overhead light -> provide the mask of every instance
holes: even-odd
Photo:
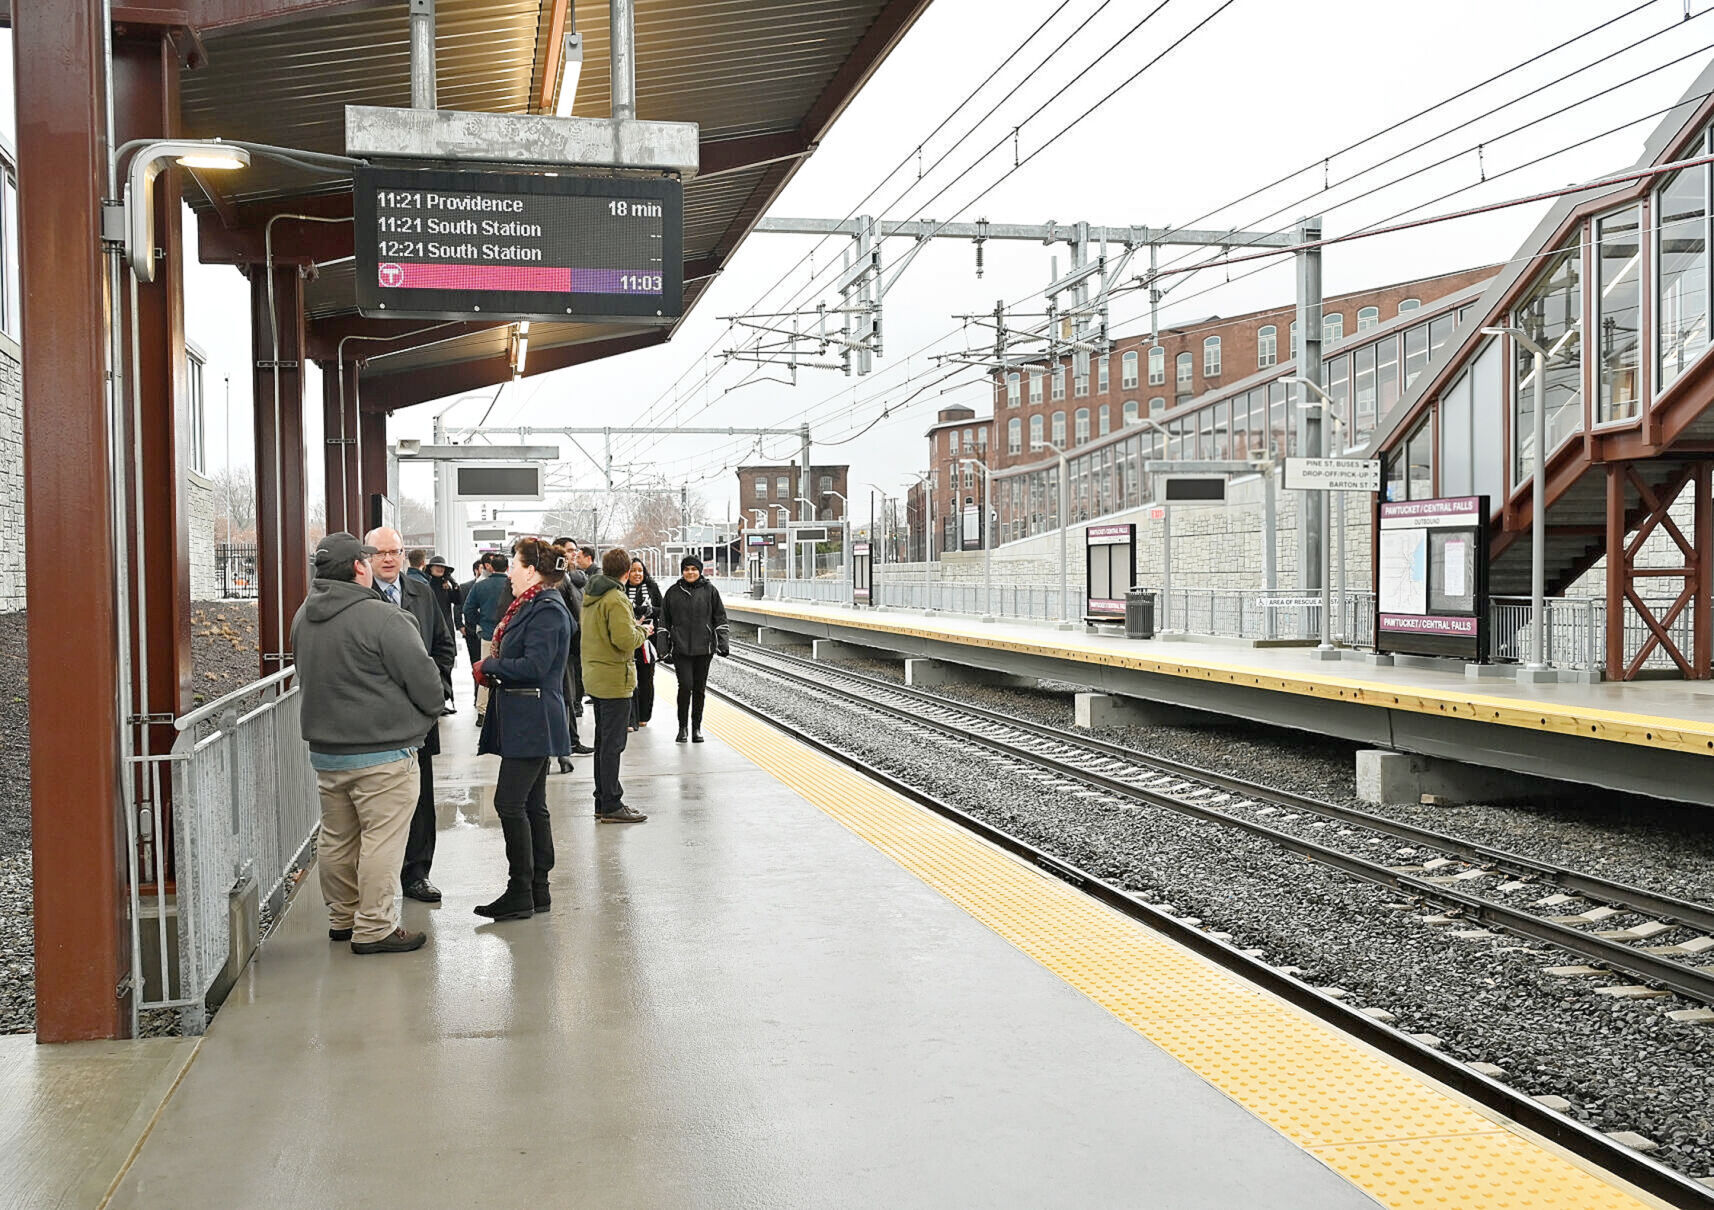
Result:
[[[247,149],[214,139],[210,140],[163,140],[147,144],[137,151],[130,163],[124,202],[127,231],[127,251],[133,271],[139,282],[148,283],[154,281],[154,183],[163,167],[171,160],[187,167],[219,171],[238,169],[250,165],[250,154]]]
[[[575,103],[576,92],[583,64],[583,47],[581,34],[574,31],[565,36],[560,65],[560,80],[555,106],[555,116],[570,117]]]
[[[528,350],[530,321],[525,320],[518,323],[514,345],[514,359],[513,364],[514,378],[521,378],[524,374]]]

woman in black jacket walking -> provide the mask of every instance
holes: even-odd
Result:
[[[563,688],[563,673],[571,638],[571,618],[556,588],[564,572],[565,558],[545,541],[529,537],[518,541],[506,573],[513,599],[494,632],[490,655],[475,665],[475,677],[493,690],[479,740],[479,753],[501,755],[494,801],[504,834],[509,874],[506,891],[495,901],[475,908],[476,913],[498,920],[527,918],[552,906],[547,879],[556,859],[545,795],[550,760],[570,754],[571,746]]]
[[[622,588],[632,605],[634,617],[652,636],[662,601],[662,593],[640,559],[634,559]],[[647,640],[634,656],[637,673],[637,687],[633,694],[630,716],[630,728],[634,731],[651,721],[655,694],[655,649]]]
[[[725,609],[718,589],[702,576],[702,561],[691,554],[681,561],[681,578],[673,583],[663,596],[656,635],[665,634],[667,648],[671,651],[678,688],[677,697],[678,732],[675,741],[703,743],[701,731],[709,667],[715,654],[729,655],[729,634]]]

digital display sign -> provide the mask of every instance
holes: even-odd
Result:
[[[355,175],[355,255],[358,309],[367,316],[442,319],[482,318],[604,322],[671,323],[682,314],[682,182],[669,178],[637,179],[514,173],[403,170],[359,167]]]
[[[488,502],[509,500],[536,501],[543,499],[543,473],[540,464],[503,465],[480,463],[454,465],[454,499],[459,502],[478,501]]]

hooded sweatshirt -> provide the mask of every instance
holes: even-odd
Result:
[[[312,752],[339,756],[417,748],[438,719],[444,700],[440,671],[425,650],[414,618],[355,581],[316,579],[292,626],[292,644],[302,696],[301,731]]]
[[[636,671],[633,656],[646,637],[643,628],[634,620],[631,602],[616,579],[598,573],[589,582],[584,599],[581,656],[584,685],[591,697],[602,699],[627,699],[636,687]]]

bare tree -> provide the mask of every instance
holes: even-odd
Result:
[[[213,477],[215,492],[215,534],[221,542],[242,544],[255,541],[256,510],[257,504],[254,477],[249,467],[225,467]]]
[[[432,544],[435,527],[435,511],[432,504],[412,497],[404,497],[398,503],[398,527],[402,536],[409,542],[415,544]]]

